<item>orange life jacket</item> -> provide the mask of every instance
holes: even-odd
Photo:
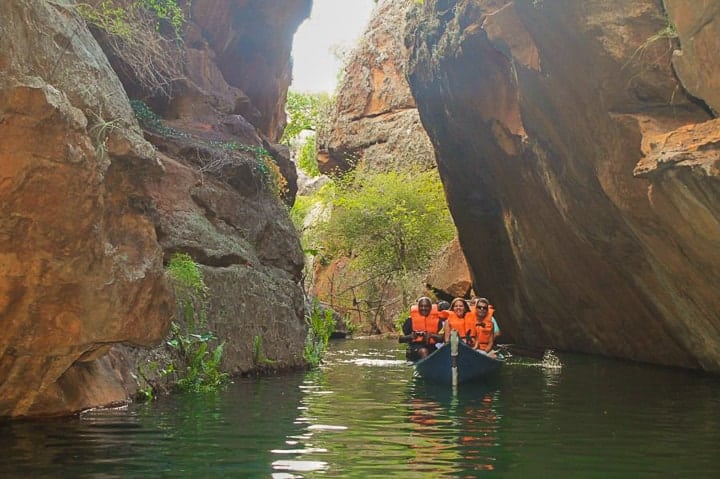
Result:
[[[429,334],[438,334],[438,312],[437,305],[433,303],[430,314],[426,317],[420,315],[417,305],[411,306],[410,315],[412,322],[412,330],[415,332],[425,332]],[[428,336],[424,337],[415,337],[414,342],[425,342],[426,340],[430,344],[434,344],[436,341]]]
[[[476,322],[474,326],[474,335],[477,339],[477,343],[481,349],[485,350],[493,337],[494,331],[494,326],[492,320],[495,311],[493,305],[488,305],[488,309],[487,312],[483,318],[477,318],[476,311],[478,310],[473,311]]]
[[[441,312],[441,317],[447,317],[444,328],[450,328],[451,331],[454,330],[458,331],[460,338],[470,345],[474,344],[475,328],[475,324],[476,322],[474,313],[472,311],[467,313],[461,319],[455,312],[449,310]]]

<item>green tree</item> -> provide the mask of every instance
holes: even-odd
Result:
[[[317,149],[316,142],[317,134],[325,132],[329,124],[328,119],[333,103],[332,97],[326,93],[311,94],[289,91],[287,96],[286,109],[288,116],[288,122],[280,141],[292,148],[295,154],[298,168],[310,176],[316,176],[320,174],[317,162]]]
[[[305,93],[289,91],[287,96],[286,109],[288,116],[288,121],[282,137],[281,142],[289,145],[294,140],[298,138],[303,131],[312,131],[317,133],[327,127],[328,123],[327,119],[333,102],[331,96],[326,93]]]
[[[363,272],[369,281],[373,278],[382,278],[393,281],[402,286],[405,280],[422,271],[427,267],[441,247],[454,237],[455,231],[446,202],[443,188],[436,171],[395,171],[380,173],[370,173],[357,170],[338,180],[334,194],[332,215],[322,229],[320,243],[325,253],[331,257],[349,256],[353,269]],[[408,298],[403,293],[403,299],[406,304]]]
[[[306,138],[304,143],[299,148],[296,155],[296,161],[297,167],[311,177],[315,177],[320,175],[319,167],[317,161],[317,154],[316,135],[312,134]]]

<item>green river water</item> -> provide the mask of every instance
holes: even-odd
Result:
[[[404,361],[403,348],[393,340],[361,339],[334,342],[321,370],[255,380],[236,380],[225,392],[209,395],[179,395],[118,410],[87,413],[78,418],[39,422],[0,423],[0,479],[29,478],[401,478],[720,478],[720,377],[578,355],[559,354],[546,361],[512,357],[491,384],[461,386],[455,395],[449,388],[429,385],[413,377],[412,367]]]

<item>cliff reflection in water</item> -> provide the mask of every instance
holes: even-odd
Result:
[[[4,479],[37,478],[270,477],[277,479],[318,478],[392,478],[435,479],[439,477],[552,478],[597,478],[720,477],[720,414],[720,378],[588,356],[561,354],[553,361],[513,358],[490,385],[460,385],[455,395],[450,387],[428,384],[413,376],[413,367],[403,359],[403,348],[394,340],[360,339],[333,343],[322,369],[277,377],[237,380],[227,391],[212,395],[179,395],[122,410],[99,412],[60,421],[0,424],[0,477]]]

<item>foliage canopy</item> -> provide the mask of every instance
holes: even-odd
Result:
[[[310,131],[317,132],[327,127],[327,118],[332,106],[332,97],[326,93],[305,93],[289,91],[287,96],[286,109],[288,116],[288,121],[281,142],[287,144],[298,138],[303,131]]]
[[[297,167],[311,177],[315,177],[320,175],[319,167],[317,161],[317,154],[316,135],[313,134],[308,136],[303,144],[299,149],[297,153],[296,160]]]
[[[352,258],[351,264],[373,275],[403,275],[426,268],[442,245],[453,238],[455,232],[444,195],[444,190],[435,170],[421,172],[411,171],[393,171],[381,173],[368,173],[357,170],[338,180],[335,190],[333,214],[323,229],[323,250],[332,257],[345,255]]]
[[[326,93],[304,93],[289,91],[287,98],[286,109],[289,119],[280,142],[292,147],[296,154],[298,168],[310,176],[316,176],[320,174],[317,163],[317,152],[316,139],[318,134],[323,134],[329,126],[328,118],[333,104],[333,98]]]
[[[410,297],[418,288],[418,282],[442,247],[455,236],[455,229],[447,206],[442,184],[436,170],[419,171],[415,169],[384,172],[368,171],[362,167],[331,181],[311,196],[297,198],[291,214],[302,235],[303,249],[314,258],[311,263],[328,265],[337,260],[348,267],[341,266],[341,278],[332,273],[325,278],[328,296],[324,299],[336,310],[348,315],[354,315],[365,323],[363,330],[374,332],[381,331],[378,320],[388,312],[409,306]]]

